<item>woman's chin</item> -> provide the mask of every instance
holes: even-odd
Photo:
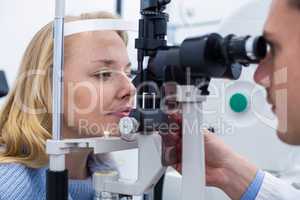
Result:
[[[88,138],[103,137],[120,137],[120,133],[117,129],[117,131],[104,131],[100,133],[89,133],[82,135],[81,134],[79,138]]]

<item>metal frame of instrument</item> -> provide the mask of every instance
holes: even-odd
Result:
[[[52,140],[47,140],[47,152],[49,155],[49,168],[47,176],[47,200],[54,200],[66,199],[68,195],[67,187],[68,183],[67,171],[65,165],[65,155],[75,148],[93,148],[95,153],[103,153],[128,149],[139,148],[139,167],[138,180],[133,183],[119,181],[113,182],[108,182],[103,184],[103,191],[131,195],[140,195],[150,190],[164,173],[166,169],[161,163],[161,139],[158,134],[144,135],[138,135],[136,141],[132,142],[127,142],[119,138],[104,138],[72,139],[62,140],[61,134],[63,86],[64,44],[64,26],[65,4],[65,0],[56,0],[54,25],[53,29],[54,35],[54,49],[53,80],[53,135]],[[203,135],[190,133],[188,129],[184,129],[183,138],[183,171],[182,169],[183,178],[182,199],[189,199],[197,197],[197,199],[203,200],[205,180]],[[204,98],[197,98],[198,94],[194,93],[198,90],[191,86],[181,88],[184,93],[178,94],[178,100],[182,102],[184,114],[184,123],[190,119],[200,125],[201,117],[192,107],[201,102]]]

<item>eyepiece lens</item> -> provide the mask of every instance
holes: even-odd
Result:
[[[267,52],[267,43],[265,39],[263,39],[265,38],[261,36],[256,38],[255,38],[253,46],[253,52],[254,54],[259,60],[264,58],[266,56]]]

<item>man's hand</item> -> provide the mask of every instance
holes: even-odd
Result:
[[[241,156],[237,154],[230,148],[220,139],[215,135],[206,130],[204,131],[205,143],[205,151],[206,173],[206,182],[208,186],[212,186],[217,187],[223,190],[231,199],[235,200],[239,200],[256,175],[258,169]],[[177,171],[181,172],[181,164],[176,166]]]
[[[214,186],[223,190],[231,199],[236,200],[240,199],[240,198],[254,178],[257,172],[257,168],[235,152],[230,148],[220,139],[215,135],[206,130],[203,132],[205,139],[205,151],[206,173],[206,182],[208,186]],[[180,112],[170,112],[170,122],[177,124],[179,128],[175,131],[171,131],[167,134],[162,135],[163,141],[163,164],[167,165],[173,165],[177,171],[181,172],[181,163],[182,125],[182,117]],[[167,98],[166,104],[169,109],[167,110],[180,110],[174,97],[176,93],[176,85],[172,84],[165,85],[165,94],[170,96],[172,98]]]
[[[205,139],[205,143],[206,177],[207,185],[217,187],[223,190],[232,200],[240,199],[242,195],[250,184],[254,178],[256,174],[258,169],[254,165],[250,163],[244,158],[237,154],[215,135],[205,130],[204,135]]]

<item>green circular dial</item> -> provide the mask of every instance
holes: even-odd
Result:
[[[248,105],[248,101],[246,96],[240,93],[235,93],[237,94],[232,95],[230,99],[230,108],[235,112],[239,113],[243,112],[247,109]]]

